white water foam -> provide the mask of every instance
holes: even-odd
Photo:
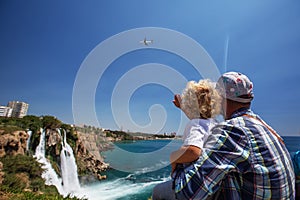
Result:
[[[120,178],[113,181],[106,182],[102,182],[88,186],[82,188],[82,193],[86,193],[85,197],[86,197],[90,200],[112,200],[136,194],[142,193],[145,191],[152,189],[155,185],[165,181],[169,179],[165,178],[161,180],[156,180],[149,182],[147,182],[135,183],[127,179],[134,174],[130,174],[125,178]]]
[[[29,151],[29,147],[32,134],[32,131],[30,130],[28,130],[27,133],[29,135],[26,143],[26,151]]]
[[[136,170],[135,174],[137,175],[142,174],[149,172],[155,171],[155,170],[163,168],[168,165],[169,165],[169,161],[167,160],[160,160],[160,161],[156,163],[153,166],[153,164],[148,167],[141,168]]]

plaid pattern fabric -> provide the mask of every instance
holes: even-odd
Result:
[[[295,199],[295,177],[293,168],[289,153],[286,148],[271,131],[255,119],[244,116],[246,114],[260,118],[251,111],[243,109],[235,113],[230,120],[216,126],[213,130],[204,146],[204,150],[202,155],[198,160],[177,173],[175,183],[175,189],[178,199],[224,199],[228,200],[247,199],[287,199],[291,200]]]
[[[300,150],[298,151],[297,151],[293,157],[293,160],[295,172],[296,176],[300,176]]]

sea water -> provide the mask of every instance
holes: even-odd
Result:
[[[107,180],[102,181],[87,186],[83,186],[82,191],[89,200],[137,200],[148,199],[151,195],[153,187],[157,184],[165,181],[170,178],[171,169],[169,165],[169,154],[173,151],[179,148],[182,143],[180,140],[148,140],[146,141],[139,141],[115,143],[115,148],[111,151],[104,152],[105,161],[108,162],[113,169],[103,173],[108,176]]]
[[[83,191],[86,197],[90,200],[143,200],[143,199],[147,200],[151,195],[153,187],[157,184],[170,179],[171,167],[170,169],[168,157],[171,152],[177,149],[181,146],[182,142],[181,140],[153,140],[151,141],[142,141],[115,143],[116,147],[114,150],[105,152],[102,156],[105,156],[105,161],[111,164],[114,169],[106,172],[107,180],[102,181],[83,187]],[[300,137],[284,137],[285,143],[290,153],[293,154],[298,150],[300,150]],[[129,153],[125,155],[122,150]],[[163,149],[166,151],[159,151]]]

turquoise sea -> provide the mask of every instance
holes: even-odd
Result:
[[[180,147],[182,140],[154,140],[152,141],[140,141],[115,143],[116,147],[114,150],[103,153],[106,162],[110,163],[114,169],[106,172],[107,180],[106,180],[83,187],[83,191],[90,200],[140,200],[147,199],[151,196],[152,188],[159,183],[169,179],[170,171],[171,171],[168,160],[170,152]],[[297,150],[300,150],[300,137],[284,137],[285,144],[292,156]]]

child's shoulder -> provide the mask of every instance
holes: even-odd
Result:
[[[213,127],[218,123],[215,119],[209,118],[210,119],[205,119],[195,118],[197,119],[192,119],[188,122],[187,127]]]

